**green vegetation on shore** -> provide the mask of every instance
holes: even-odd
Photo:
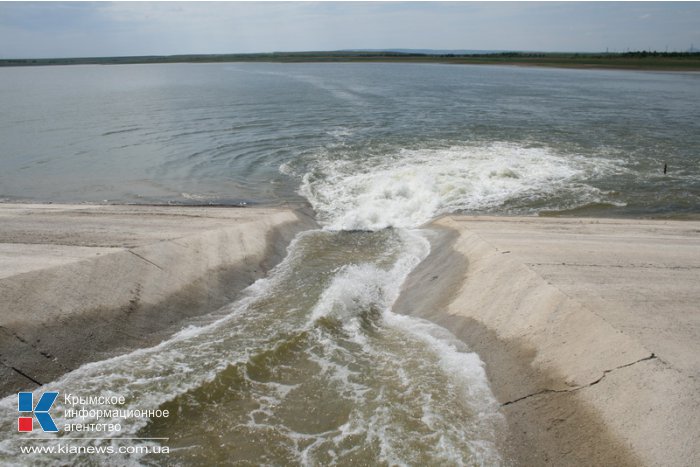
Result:
[[[290,63],[313,62],[395,62],[461,64],[485,64],[585,68],[633,69],[650,70],[700,70],[700,52],[650,52],[646,51],[619,53],[545,53],[511,52],[480,54],[435,54],[363,51],[333,51],[331,52],[287,52],[239,54],[149,56],[66,58],[30,59],[0,59],[0,66],[35,66],[97,64],[103,65],[118,64],[187,63],[246,62],[277,62]]]

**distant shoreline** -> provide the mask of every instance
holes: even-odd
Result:
[[[382,52],[304,52],[245,54],[201,55],[143,56],[24,59],[0,59],[0,67],[89,65],[152,64],[175,63],[235,63],[239,62],[296,63],[421,63],[475,65],[500,65],[587,69],[604,69],[650,71],[700,71],[700,53],[694,52],[672,53],[644,52],[584,54],[580,53],[528,53],[512,52],[481,54],[434,54]]]

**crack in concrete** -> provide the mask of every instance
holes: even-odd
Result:
[[[525,263],[529,266],[556,266],[585,267],[616,268],[625,268],[648,269],[679,270],[691,270],[700,269],[700,266],[661,266],[650,264],[625,264],[621,265],[617,264],[599,264],[554,262],[541,262],[539,263]]]
[[[0,362],[3,366],[12,370],[28,380],[38,385],[38,386],[42,386],[43,384],[22,371],[14,366],[9,364],[4,361],[0,361]]]
[[[526,399],[540,395],[554,393],[568,393],[591,387],[601,382],[608,374],[617,370],[631,366],[644,361],[655,359],[658,357],[653,353],[650,355],[640,359],[608,370],[604,370],[602,375],[597,379],[588,384],[568,389],[544,389],[501,404],[502,407],[508,406]]]
[[[43,386],[43,383],[42,383],[23,372],[17,368],[13,366],[9,367],[22,376],[31,381],[39,386]]]
[[[31,346],[29,347],[34,347],[33,345],[28,342],[12,330],[11,329],[6,327],[7,326],[0,326],[0,330],[4,331],[6,334],[18,340],[22,343]]]
[[[0,326],[0,331],[3,331],[9,336],[16,339],[23,344],[29,347],[33,350],[39,353],[40,355],[67,371],[70,370],[60,363],[49,351],[43,350],[33,343],[28,341],[11,329],[4,326]],[[6,366],[12,369],[31,380],[35,382],[37,381],[35,380],[19,370],[13,366],[6,363],[2,363]]]
[[[132,254],[136,256],[146,262],[149,263],[157,268],[162,271],[164,269],[155,263],[138,254],[131,250],[126,250],[128,251]]]

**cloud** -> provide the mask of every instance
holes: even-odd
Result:
[[[700,3],[678,3],[518,2],[366,2],[88,2],[62,3],[0,2],[0,57],[86,56],[248,52],[382,48],[488,49],[560,51],[586,51],[647,47],[686,49],[697,33],[696,18],[700,17]]]

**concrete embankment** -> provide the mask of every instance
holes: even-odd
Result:
[[[700,222],[584,219],[509,218],[448,216],[434,222],[433,252],[409,278],[395,307],[396,311],[424,317],[447,327],[481,356],[495,394],[508,421],[509,433],[503,449],[515,465],[613,465],[700,466],[700,263]]]
[[[1,204],[0,209],[0,395],[4,396],[20,389],[30,389],[54,379],[86,362],[99,360],[138,347],[154,344],[181,328],[186,321],[214,310],[232,301],[238,293],[284,257],[287,245],[297,232],[313,227],[314,221],[297,210],[277,208],[266,209],[209,207],[50,205]]]

